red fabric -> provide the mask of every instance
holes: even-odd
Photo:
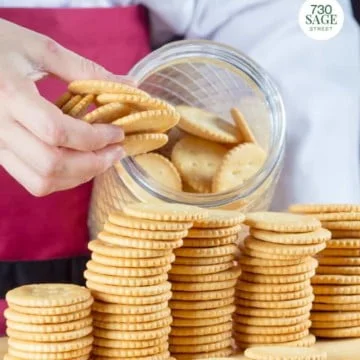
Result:
[[[0,261],[41,260],[76,256],[86,254],[88,237],[87,224],[87,216],[91,187],[91,182],[75,189],[58,193],[42,198],[33,197],[27,192],[0,167]],[[101,64],[116,74],[126,74],[133,65],[149,52],[149,37],[146,14],[141,7],[134,7],[99,9],[0,9],[0,17],[49,36],[68,48]],[[39,84],[40,91],[47,99],[54,100],[65,90],[65,84],[53,78],[47,78]]]
[[[2,315],[7,306],[6,302],[5,301],[0,299],[0,337],[1,335],[1,334],[5,334],[5,322],[2,318]]]

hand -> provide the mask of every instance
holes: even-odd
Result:
[[[44,36],[0,19],[0,163],[6,171],[35,196],[43,196],[57,191],[71,188],[88,181],[108,168],[117,160],[125,156],[121,146],[117,145],[123,138],[123,131],[116,126],[103,124],[91,125],[63,114],[58,108],[40,96],[34,82],[50,73],[68,82],[77,79],[108,79],[117,81],[126,79],[111,74],[100,66],[64,48],[54,41]]]

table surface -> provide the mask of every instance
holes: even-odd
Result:
[[[320,350],[327,351],[328,355],[328,360],[360,360],[360,339],[347,339],[345,340],[323,341],[318,341],[315,347]],[[0,341],[0,359],[2,359],[6,351],[6,339],[2,338]],[[244,360],[246,358],[242,355],[236,355],[228,359]]]

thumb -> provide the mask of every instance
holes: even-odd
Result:
[[[116,75],[107,70],[102,66],[86,58],[81,56],[70,50],[62,46],[52,39],[48,38],[45,38],[40,50],[39,59],[41,59],[41,66],[42,70],[57,76],[67,82],[70,82],[74,80],[85,80],[90,79],[103,80],[107,80],[126,83],[132,86],[136,86],[135,80],[128,76]]]

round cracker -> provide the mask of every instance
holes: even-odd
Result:
[[[350,275],[328,274],[322,274],[320,275],[315,275],[311,280],[312,284],[327,284],[346,285],[344,284],[351,285],[360,285],[360,276],[358,275]]]
[[[216,228],[229,227],[237,225],[242,223],[245,219],[245,215],[238,211],[233,210],[213,209],[208,209],[209,213],[207,218],[194,222],[194,228]]]
[[[39,315],[59,315],[68,314],[85,310],[90,308],[93,303],[93,299],[89,298],[88,300],[74,304],[70,305],[63,306],[41,307],[22,306],[12,303],[8,303],[9,307],[17,312],[26,314]]]
[[[266,284],[252,283],[241,280],[237,282],[236,288],[242,291],[252,292],[257,293],[285,293],[303,290],[311,286],[310,280],[306,280],[301,282],[290,283],[284,284]]]
[[[309,257],[306,261],[300,264],[295,265],[281,266],[274,267],[268,266],[261,266],[247,265],[241,264],[242,271],[258,274],[271,275],[290,275],[304,273],[314,269],[318,267],[318,262],[316,259]]]
[[[130,114],[131,108],[123,104],[117,103],[111,103],[101,106],[97,107],[97,108],[83,116],[82,120],[88,123],[110,123],[115,120],[123,116]]]
[[[174,274],[170,273],[168,278],[172,281],[179,282],[205,282],[224,281],[232,279],[237,279],[240,275],[241,272],[240,267],[233,266],[229,269],[224,271],[207,274],[201,274],[197,275],[191,274]]]
[[[253,177],[262,167],[264,165],[266,158],[266,154],[263,149],[256,145],[251,143],[245,143],[240,145],[239,145],[228,152],[223,159],[214,176],[212,184],[212,191],[215,193],[228,190],[234,187],[234,184],[241,185],[246,181]]]
[[[8,303],[26,307],[48,307],[65,306],[85,302],[91,298],[89,290],[84,287],[71,284],[36,284],[32,285],[24,285],[9,291],[6,295],[6,299]]]
[[[326,213],[349,212],[360,212],[360,205],[358,204],[294,204],[289,207],[289,211],[296,213],[311,213],[309,214],[318,213]]]
[[[159,267],[166,266],[172,263],[175,259],[175,255],[171,253],[167,253],[167,254],[159,257],[143,258],[140,257],[136,258],[122,258],[118,257],[106,256],[93,252],[91,256],[92,260],[93,260],[99,264],[106,266],[110,266],[128,268],[136,268],[143,269],[155,267]]]
[[[32,324],[57,324],[73,322],[82,319],[88,318],[91,313],[91,308],[67,314],[55,315],[40,315],[26,314],[20,313],[10,308],[7,308],[4,313],[4,317],[8,320],[19,323]]]
[[[15,330],[7,327],[6,333],[9,338],[11,338],[27,342],[45,343],[52,342],[65,342],[80,339],[87,336],[91,334],[93,330],[93,326],[88,326],[86,327],[66,332],[37,333],[24,331]]]
[[[112,295],[125,296],[133,297],[144,296],[144,297],[149,296],[162,294],[170,291],[171,287],[171,283],[165,282],[161,284],[148,286],[129,287],[119,286],[113,286],[95,282],[96,281],[87,280],[86,285],[89,289],[101,292]]]
[[[156,276],[158,275],[167,273],[171,269],[171,264],[169,263],[163,266],[146,267],[140,268],[127,267],[123,267],[107,266],[92,260],[87,262],[87,269],[95,273],[100,274],[121,277],[139,278]]]
[[[348,285],[342,286],[338,285],[334,286],[328,285],[320,285],[314,284],[312,287],[315,295],[360,295],[360,285]]]
[[[205,248],[207,247],[201,248],[189,248],[183,247],[179,248],[174,251],[176,256],[191,257],[197,257],[201,258],[206,257],[211,257],[222,256],[226,255],[233,254],[236,252],[236,246],[232,244],[228,244],[230,245],[224,245],[224,246]]]
[[[90,270],[85,270],[84,275],[85,279],[99,283],[107,285],[136,287],[139,286],[151,286],[160,284],[166,281],[168,277],[167,273],[160,274],[152,276],[140,277],[134,277],[118,276],[101,274],[94,272]]]
[[[176,256],[176,259],[175,264],[184,265],[213,265],[217,264],[224,263],[235,260],[235,254],[230,254],[228,255],[219,256],[211,257],[188,257]]]
[[[146,133],[163,133],[174,127],[178,122],[180,117],[178,113],[174,111],[170,110],[149,110],[144,112],[132,113],[122,117],[112,122],[113,126],[114,125],[120,126],[126,134]]]
[[[75,106],[68,111],[68,115],[74,117],[79,117],[83,115],[87,110],[94,100],[94,95],[90,94],[85,96],[76,104]]]
[[[298,308],[303,307],[313,302],[315,297],[312,294],[309,296],[297,299],[290,300],[274,301],[257,301],[245,299],[238,297],[235,300],[235,304],[240,306],[251,307],[262,309],[279,309],[277,308],[283,309]]]
[[[61,109],[64,114],[68,114],[70,110],[82,100],[83,96],[79,95],[72,95],[72,96],[61,108]]]
[[[116,82],[101,80],[76,80],[71,82],[68,86],[69,91],[76,94],[94,94],[98,95],[103,93],[126,94],[134,94],[142,96],[149,96],[148,93],[137,88],[124,83]]]
[[[136,315],[153,314],[168,308],[167,302],[163,302],[155,304],[139,305],[126,305],[113,303],[113,304],[101,302],[102,301],[95,301],[93,305],[93,311],[99,313],[103,313],[112,315],[116,314],[117,315],[127,315],[125,316]],[[114,320],[115,322],[115,317]]]
[[[248,334],[235,331],[234,332],[234,336],[235,340],[239,339],[241,341],[253,343],[260,343],[260,344],[264,343],[268,344],[275,343],[281,343],[285,342],[298,340],[308,335],[310,330],[306,329],[304,330],[296,333],[273,335],[268,335]]]
[[[305,262],[307,258],[294,258],[280,260],[276,259],[265,259],[257,258],[245,255],[241,255],[238,259],[238,263],[242,265],[254,266],[271,267],[277,267],[292,266],[301,264]]]
[[[225,288],[218,290],[214,290],[214,289],[206,291],[173,291],[172,298],[173,300],[196,301],[204,301],[220,299],[227,298],[233,296],[234,296],[235,292],[234,286],[229,288]]]
[[[121,212],[118,212],[109,214],[109,221],[116,225],[133,229],[149,230],[154,231],[160,230],[163,231],[177,231],[186,230],[192,227],[193,223],[189,221],[190,222],[186,222],[172,221],[174,222],[166,221],[160,221],[144,219],[129,216]],[[139,155],[141,156],[154,155],[158,155],[151,153],[149,154]],[[138,156],[134,159],[137,159],[139,156]]]
[[[206,228],[208,229],[200,228],[198,229],[194,227],[188,230],[188,233],[187,238],[218,238],[225,237],[233,235],[238,235],[243,227],[240,224],[228,227],[216,228]]]
[[[312,278],[315,274],[315,270],[311,270],[302,274],[284,275],[267,275],[250,273],[242,271],[241,276],[241,280],[258,284],[281,284],[296,283],[303,282]]]
[[[297,245],[279,244],[271,243],[264,241],[256,239],[250,236],[244,239],[244,245],[248,248],[253,250],[258,251],[269,253],[275,255],[292,256],[296,256],[301,257],[314,255],[326,248],[326,244],[325,242],[317,244],[303,245]]]
[[[135,160],[148,175],[158,182],[174,190],[178,191],[182,191],[182,183],[180,175],[178,171],[174,165],[168,159],[163,156],[159,154],[153,153],[147,153],[135,157]]]
[[[253,237],[258,239],[264,241],[281,244],[298,244],[296,245],[305,244],[315,244],[324,242],[331,239],[331,232],[323,228],[320,228],[316,230],[311,232],[301,233],[280,233],[272,231],[269,231],[252,228],[250,229],[250,233]]]
[[[174,164],[179,171],[185,182],[189,184],[192,188],[201,193],[210,193],[211,191],[213,177],[228,150],[224,147],[218,144],[199,138],[189,136],[183,138],[176,143],[172,150],[171,159]]]
[[[300,347],[309,347],[313,346],[316,342],[316,337],[312,334],[310,334],[298,340],[287,342],[281,343],[281,346]],[[262,345],[267,346],[279,346],[279,344],[255,344],[243,342],[236,340],[236,343],[239,348],[244,349],[250,348],[253,347]]]
[[[293,300],[311,296],[313,292],[311,285],[305,289],[297,291],[276,293],[277,292],[269,293],[252,292],[248,292],[241,290],[237,290],[235,294],[237,297],[249,300],[256,301],[280,301]]]
[[[320,221],[315,218],[310,216],[293,214],[277,212],[255,212],[247,214],[244,223],[249,226],[259,229],[279,232],[292,233],[301,233],[314,231],[322,227]]]
[[[93,342],[93,335],[88,335],[84,337],[74,340],[65,341],[59,342],[43,342],[39,343],[20,340],[10,337],[8,340],[8,344],[10,349],[27,352],[42,353],[60,353],[74,351],[86,348],[90,346]]]
[[[218,238],[184,238],[183,241],[183,247],[190,248],[208,248],[222,246],[231,244],[235,244],[238,238],[238,235],[231,235],[233,236],[229,236]]]
[[[134,134],[126,136],[122,143],[123,148],[127,156],[132,156],[142,154],[153,151],[165,145],[168,141],[168,137],[166,134],[152,133],[143,133],[139,134]]]
[[[359,221],[353,220],[355,221],[322,221],[322,226],[330,230],[343,230],[348,231],[346,230],[355,231],[359,231],[360,229],[360,221]]]
[[[58,108],[62,108],[71,98],[72,97],[72,93],[68,91],[67,91],[58,98],[54,103]]]
[[[139,239],[164,240],[174,240],[181,239],[188,235],[188,230],[170,231],[155,230],[151,230],[133,229],[112,224],[107,222],[104,226],[104,231],[114,235],[118,235],[130,238]]]
[[[234,314],[233,319],[235,323],[239,324],[243,324],[260,327],[259,326],[271,327],[290,326],[298,324],[303,322],[309,319],[310,315],[309,313],[305,313],[307,314],[291,317],[286,316],[282,318],[281,317],[277,318],[267,317],[256,317]]]
[[[263,346],[253,347],[245,350],[245,356],[253,360],[327,360],[327,354],[326,352],[311,348],[301,348],[281,346],[269,346],[271,347]]]
[[[175,111],[175,108],[165,101],[160,99],[142,95],[130,94],[119,94],[103,93],[97,96],[97,102],[101,104],[116,103],[125,103],[130,105],[133,107],[138,108],[144,110],[168,110]]]
[[[309,314],[312,307],[311,303],[302,307],[294,308],[290,308],[278,309],[256,308],[241,306],[240,305],[236,307],[236,314],[255,317],[267,317],[273,318],[294,317]]]
[[[181,222],[186,221],[192,221],[205,218],[208,214],[206,210],[196,207],[187,205],[166,203],[160,204],[131,203],[124,205],[123,210],[126,214],[134,217],[147,219],[151,220],[170,221],[177,221]]]
[[[237,126],[239,130],[243,140],[243,142],[257,144],[257,142],[255,137],[243,115],[240,110],[234,107],[230,111],[232,118]]]
[[[181,117],[178,127],[186,132],[211,141],[223,143],[238,143],[242,141],[241,135],[236,127],[215,114],[199,108],[182,105],[177,105],[176,110],[180,113]]]
[[[233,327],[235,331],[242,333],[258,335],[279,335],[292,333],[296,333],[310,328],[311,324],[311,320],[306,320],[304,321],[293,325],[287,326],[273,326],[271,327],[257,326],[235,323]]]
[[[197,275],[216,274],[232,268],[234,266],[234,262],[230,260],[230,262],[211,265],[206,265],[192,266],[182,265],[174,263],[170,271],[169,270],[169,274],[174,275]]]

